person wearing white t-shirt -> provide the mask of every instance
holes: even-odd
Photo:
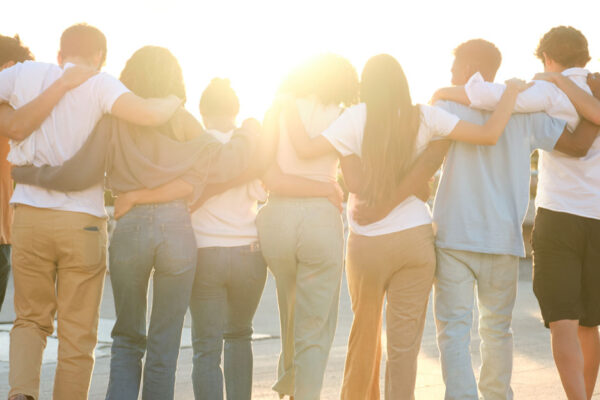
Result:
[[[265,284],[266,266],[257,241],[258,237],[256,223],[257,201],[265,199],[266,195],[259,178],[272,195],[319,198],[341,210],[342,194],[337,183],[312,180],[297,175],[283,174],[276,161],[279,119],[279,107],[274,106],[266,115],[264,129],[253,157],[254,162],[243,174],[229,181],[210,184],[203,191],[200,199],[189,206],[193,213],[192,224],[197,237],[198,261],[190,305],[193,327],[193,344],[194,354],[192,379],[196,398],[223,398],[223,374],[228,398],[250,399],[252,391],[252,320]],[[224,143],[229,143],[239,107],[238,99],[226,80],[214,79],[204,93],[199,107],[208,133]],[[191,185],[180,178],[154,189],[144,189],[120,194],[115,203],[115,218],[121,218],[137,205],[152,203],[156,206],[179,199],[186,199],[192,192]],[[225,353],[223,370],[220,365],[223,347]]]
[[[558,151],[540,151],[539,156],[539,176],[536,200],[536,214],[532,236],[534,278],[533,287],[540,306],[545,325],[551,331],[553,355],[565,390],[570,399],[590,398],[594,390],[600,359],[600,339],[598,332],[600,321],[600,311],[597,306],[600,301],[597,288],[600,283],[600,275],[595,267],[600,263],[600,153],[600,140],[597,136],[589,149],[576,159]],[[572,27],[558,26],[543,35],[535,54],[544,64],[545,72],[535,75],[535,84],[518,96],[514,111],[529,112],[545,111],[548,115],[565,120],[570,131],[574,130],[582,117],[596,124],[600,124],[600,101],[593,97],[588,82],[592,82],[589,71],[584,68],[589,59],[587,40],[581,32]],[[475,73],[464,86],[440,89],[434,97],[456,100],[477,109],[493,110],[504,90],[504,85],[485,81],[480,73]]]
[[[9,399],[38,399],[41,362],[47,336],[52,334],[54,317],[58,317],[59,352],[54,387],[54,398],[86,399],[94,362],[93,353],[97,338],[98,315],[106,268],[106,215],[103,203],[103,191],[100,185],[80,192],[66,193],[45,190],[34,186],[17,184],[11,203],[16,206],[13,227],[13,268],[16,319],[11,334],[10,350]],[[79,86],[72,82],[66,86],[64,77],[74,64],[84,66],[73,71],[83,79],[95,74],[104,63],[106,52],[106,38],[98,29],[81,23],[63,31],[58,59],[60,66],[36,62],[21,63],[0,72],[0,101],[8,104],[0,107],[0,133],[13,139],[8,159],[13,165],[58,165],[73,155],[84,142],[105,112],[138,124],[151,125],[165,123],[179,106],[181,101],[175,97],[164,99],[143,99],[134,95],[116,79],[104,73],[98,73]],[[78,86],[65,93],[70,86]]]
[[[336,330],[341,280],[343,269],[343,225],[339,208],[323,197],[317,197],[308,193],[303,194],[277,193],[271,189],[267,204],[259,211],[257,222],[260,244],[266,261],[276,281],[282,343],[278,367],[278,378],[272,389],[282,397],[286,395],[297,400],[316,400],[320,398],[328,357]],[[358,76],[352,64],[344,58],[333,54],[323,54],[308,61],[294,72],[283,83],[279,93],[291,97],[300,114],[300,124],[313,136],[318,136],[340,115],[343,105],[352,105],[358,98]],[[327,185],[336,184],[338,159],[333,153],[309,160],[298,157],[291,143],[285,115],[273,118],[279,133],[275,164],[287,175],[305,178]]]
[[[427,303],[433,280],[435,265],[434,237],[429,208],[422,200],[412,196],[392,210],[383,220],[361,227],[352,216],[352,203],[360,196],[372,203],[381,202],[392,196],[399,181],[411,166],[414,160],[434,138],[447,138],[480,144],[493,144],[497,141],[510,117],[516,96],[525,86],[524,82],[511,81],[498,109],[484,125],[471,124],[443,110],[428,106],[412,104],[407,81],[400,65],[393,57],[383,54],[370,59],[363,70],[361,82],[361,103],[346,110],[322,135],[310,139],[296,123],[290,136],[300,156],[306,158],[327,154],[337,154],[342,157],[359,156],[363,165],[362,187],[355,189],[349,200],[348,215],[350,230],[346,259],[346,269],[354,316],[349,342],[341,399],[379,399],[379,367],[381,356],[381,332],[383,302],[387,295],[387,329],[386,398],[413,399],[417,358],[423,330]]]

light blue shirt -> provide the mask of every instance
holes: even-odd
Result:
[[[443,166],[440,181],[434,202],[433,217],[438,227],[436,245],[442,248],[492,254],[505,254],[525,257],[522,233],[522,224],[529,204],[530,154],[537,149],[551,151],[564,130],[566,122],[550,117],[544,113],[527,114],[513,114],[496,146],[485,146],[454,142],[451,146]],[[452,102],[440,101],[435,104],[464,120],[483,125],[492,113],[477,110]]]

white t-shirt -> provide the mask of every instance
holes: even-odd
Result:
[[[329,154],[321,157],[310,159],[303,159],[298,156],[288,135],[284,118],[282,117],[280,123],[280,132],[278,145],[277,160],[281,169],[284,174],[299,176],[323,182],[334,181],[337,175],[337,168],[338,162],[337,155],[333,154]],[[315,98],[304,98],[296,100],[296,105],[302,122],[306,131],[310,137],[315,137],[323,132],[341,113],[341,107],[334,105],[323,105]]]
[[[257,212],[257,201],[265,201],[268,196],[259,179],[241,185],[209,199],[197,210],[192,215],[192,223],[198,248],[213,247],[233,247],[250,245],[258,240],[257,229],[255,223]],[[206,130],[222,143],[229,142],[234,131],[222,132],[215,130]]]
[[[414,196],[408,198],[392,210],[385,218],[370,225],[361,226],[354,221],[352,214],[352,206],[355,196],[351,194],[348,203],[348,219],[350,228],[353,232],[365,236],[378,236],[400,231],[422,225],[428,224],[432,222],[431,212],[428,205]],[[343,156],[356,155],[361,156],[364,133],[367,117],[367,111],[366,104],[362,103],[348,109],[322,134],[336,149]],[[448,135],[455,127],[459,121],[458,117],[439,108],[425,105],[420,105],[421,121],[418,131],[414,156],[418,156],[427,146],[434,137],[443,137]]]
[[[539,176],[535,207],[541,207],[555,211],[568,213],[589,218],[600,219],[600,140],[597,136],[586,157],[578,158],[571,157],[557,151],[541,151],[538,164]],[[536,81],[533,86],[518,96],[515,110],[521,112],[533,112],[544,111],[553,117],[567,121],[569,129],[573,131],[579,122],[580,118],[575,108],[567,96],[554,84],[543,81]],[[472,107],[491,110],[495,107],[504,90],[505,85],[485,82],[480,74],[475,74],[465,86]],[[571,68],[561,72],[581,88],[591,94],[587,81],[588,70],[581,68]]]
[[[11,141],[11,150],[7,159],[14,165],[32,164],[36,166],[47,165],[56,166],[71,158],[80,148],[104,113],[109,113],[117,98],[129,91],[119,80],[104,73],[99,73],[78,87],[66,93],[39,128],[21,142]],[[15,110],[32,101],[60,77],[64,70],[57,65],[28,61],[16,65],[0,72],[0,100],[8,102]],[[99,217],[107,216],[104,207],[103,188],[101,184],[79,192],[66,193],[47,190],[34,186],[17,184],[11,200],[12,204],[24,204],[40,208],[87,213]]]

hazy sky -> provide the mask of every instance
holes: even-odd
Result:
[[[268,106],[281,79],[297,63],[316,53],[331,51],[347,57],[359,71],[370,56],[383,52],[394,55],[405,69],[415,102],[426,102],[435,89],[449,83],[453,48],[465,40],[480,37],[494,42],[502,52],[504,60],[497,79],[503,80],[513,76],[529,78],[543,67],[533,54],[541,35],[555,25],[572,25],[581,30],[588,39],[593,60],[588,66],[591,70],[600,71],[600,13],[595,0],[550,1],[520,0],[487,1],[483,0],[343,1],[311,0],[295,1],[273,0],[199,0],[105,0],[101,1],[67,0],[15,0],[3,2],[0,18],[0,33],[6,35],[18,33],[40,61],[55,62],[60,35],[65,28],[76,22],[86,22],[99,27],[108,37],[108,56],[105,71],[118,76],[128,57],[141,46],[150,44],[168,47],[181,62],[188,91],[188,109],[196,114],[200,93],[213,76],[229,77],[241,100],[241,116],[261,117]]]

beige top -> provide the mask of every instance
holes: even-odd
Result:
[[[280,124],[280,135],[278,147],[277,161],[283,173],[293,175],[300,176],[319,181],[330,181],[336,179],[337,171],[337,154],[333,153],[322,157],[311,159],[303,159],[299,158],[291,142],[286,129],[285,122],[282,117]],[[332,122],[338,118],[342,110],[339,106],[333,105],[324,106],[317,99],[311,98],[304,98],[295,100],[297,105],[300,117],[309,136],[315,137],[323,132]]]
[[[10,240],[12,217],[12,208],[9,204],[9,202],[13,192],[13,185],[11,175],[11,165],[6,159],[10,149],[9,140],[5,137],[0,137],[0,244],[10,244]]]

